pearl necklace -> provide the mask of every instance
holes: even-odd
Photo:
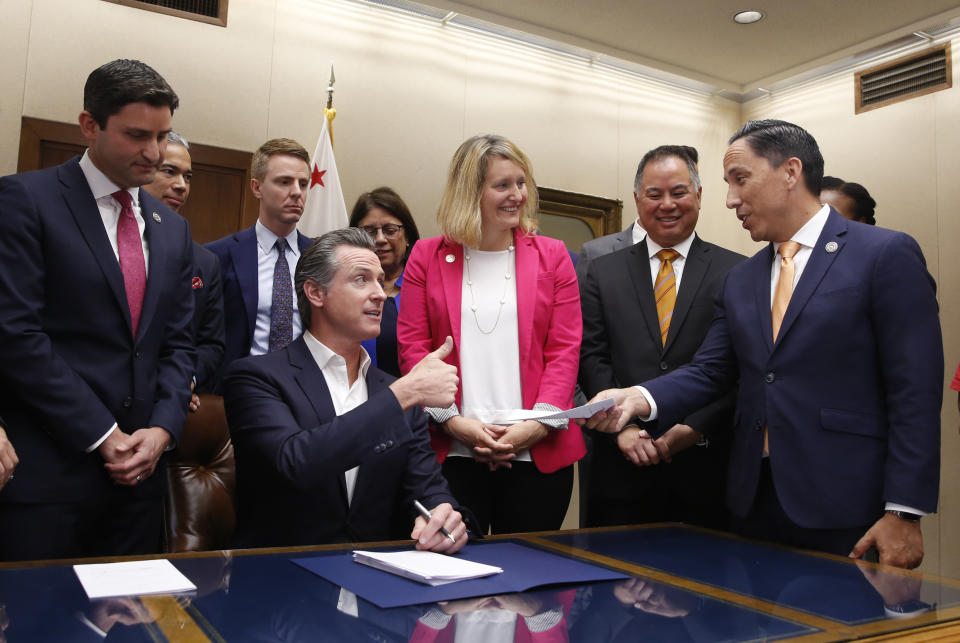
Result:
[[[465,249],[464,255],[467,274],[467,285],[470,293],[471,303],[471,308],[478,330],[485,335],[490,335],[495,331],[499,323],[501,317],[503,306],[505,305],[507,289],[511,278],[511,274],[510,269],[513,263],[513,257],[514,247],[512,244],[507,247],[507,261],[506,272],[504,276],[504,289],[499,301],[499,305],[496,319],[493,325],[489,330],[485,330],[481,327],[477,313],[478,309],[476,302],[472,285],[472,280],[470,272],[470,253]]]

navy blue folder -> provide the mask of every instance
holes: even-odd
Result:
[[[502,573],[478,579],[461,581],[438,586],[430,586],[354,562],[351,552],[339,552],[307,558],[296,558],[291,561],[308,570],[382,608],[389,608],[465,598],[519,592],[543,585],[626,579],[630,576],[595,565],[512,542],[492,542],[467,545],[456,555],[472,561],[498,566],[503,569]]]

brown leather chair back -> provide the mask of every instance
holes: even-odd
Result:
[[[199,413],[189,412],[179,444],[168,459],[168,492],[166,518],[166,534],[167,550],[171,552],[216,550],[230,548],[235,526],[235,473],[234,450],[230,437],[222,397],[201,393]]]

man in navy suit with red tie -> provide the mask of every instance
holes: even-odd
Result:
[[[0,179],[0,352],[0,412],[20,460],[15,476],[0,493],[0,558],[4,560],[158,552],[162,533],[162,502],[165,486],[162,454],[177,443],[189,402],[193,352],[191,341],[191,241],[187,222],[139,187],[151,182],[163,157],[178,96],[157,72],[137,60],[115,60],[93,71],[87,79],[79,122],[89,147],[82,157],[53,168]]]
[[[588,427],[612,431],[634,416],[657,420],[660,427],[669,427],[690,412],[738,384],[727,497],[734,519],[734,529],[743,535],[857,558],[875,546],[881,563],[904,567],[919,566],[923,556],[920,518],[938,507],[943,354],[935,286],[917,242],[906,234],[849,221],[818,198],[824,163],[815,139],[804,129],[780,120],[749,121],[732,137],[724,159],[724,178],[728,185],[727,203],[754,240],[771,242],[750,259],[731,269],[719,293],[712,326],[692,362],[668,375],[643,383],[643,388],[611,389],[597,396],[616,398],[619,408],[590,418]]]

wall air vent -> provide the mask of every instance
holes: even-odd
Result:
[[[105,1],[132,7],[221,26],[226,26],[228,0],[105,0]]]
[[[952,87],[950,42],[904,58],[856,73],[855,78],[855,110],[857,114],[891,104]]]

